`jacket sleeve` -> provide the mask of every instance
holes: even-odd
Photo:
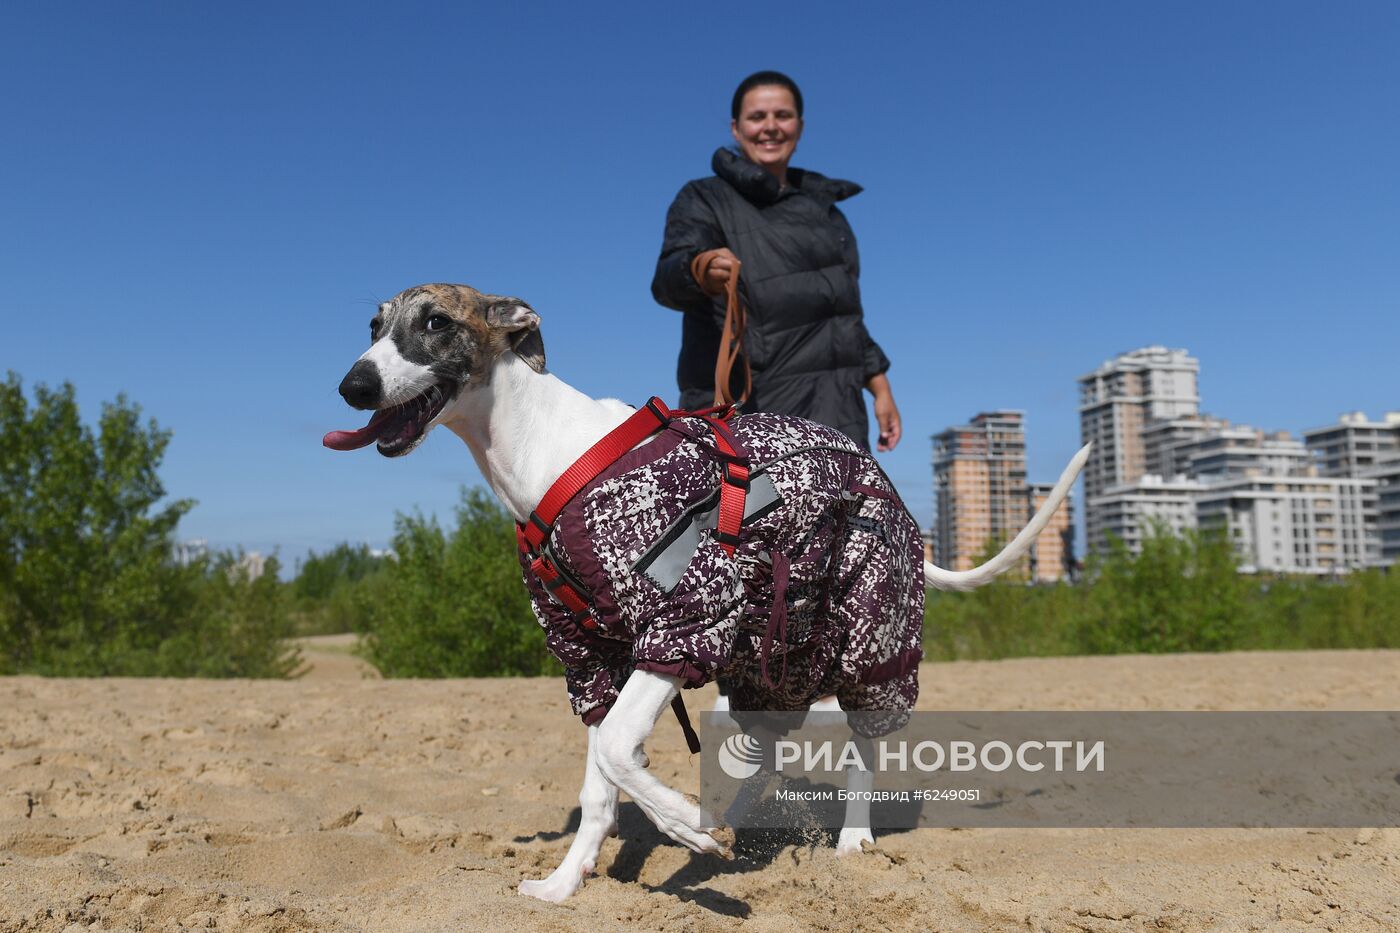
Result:
[[[699,253],[726,246],[716,217],[693,181],[680,190],[667,213],[662,248],[652,283],[652,293],[658,304],[680,311],[708,311],[712,300],[700,287],[691,274],[689,265]]]
[[[863,343],[863,362],[862,383],[867,382],[872,378],[889,370],[890,362],[879,346],[868,333],[862,317],[859,336]],[[851,275],[858,281],[860,270],[859,252],[854,233],[847,219],[839,209],[833,208],[832,212],[846,248],[846,262]]]
[[[863,383],[868,381],[875,376],[886,372],[890,366],[890,362],[877,343],[871,337],[862,320],[860,324],[860,333],[864,343]]]

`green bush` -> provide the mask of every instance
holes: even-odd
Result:
[[[1115,540],[1108,555],[1091,561],[1080,584],[1028,585],[1007,576],[971,593],[930,592],[926,607],[925,653],[930,660],[991,659],[1022,656],[1239,650],[1400,648],[1400,572],[1369,570],[1328,579],[1240,574],[1229,542],[1219,535],[1194,533],[1175,537],[1160,526],[1149,531],[1138,556]]]
[[[1292,578],[1265,578],[1260,580],[1241,636],[1239,648],[1255,649],[1400,648],[1400,571],[1373,569],[1352,573],[1337,582]]]
[[[380,575],[387,558],[373,555],[367,545],[342,543],[323,554],[313,552],[300,564],[297,575],[290,585],[294,601],[293,626],[297,635],[303,636],[365,631]]]
[[[929,660],[990,659],[1030,656],[1052,656],[1073,653],[1075,648],[1072,637],[1080,594],[1076,588],[1066,583],[1033,586],[1021,582],[1000,580],[969,593],[928,591],[926,608],[925,655]]]
[[[220,554],[203,558],[183,570],[188,580],[188,612],[155,647],[152,659],[138,663],[142,656],[133,652],[128,662],[130,675],[139,676],[240,677],[287,677],[300,663],[300,654],[285,641],[292,633],[286,588],[278,579],[279,565],[275,557],[266,558],[262,574],[254,578],[236,554]]]
[[[442,677],[532,675],[562,671],[545,649],[543,633],[532,612],[519,567],[512,520],[486,492],[476,489],[465,492],[456,512],[456,528],[445,534],[434,518],[398,515],[392,549],[396,558],[386,562],[379,573],[365,579],[373,584],[368,596],[363,653],[386,677]]]
[[[180,499],[156,508],[166,495],[156,472],[171,435],[152,422],[142,425],[139,409],[122,397],[104,406],[95,433],[81,422],[71,383],[56,391],[38,385],[31,409],[17,375],[11,372],[0,388],[0,673],[34,673],[59,676],[284,676],[297,662],[280,641],[288,632],[288,618],[273,560],[265,578],[253,582],[236,570],[233,556],[204,559],[184,568],[172,560],[173,530],[194,502]]]
[[[1162,525],[1154,525],[1144,538],[1139,556],[1131,556],[1122,542],[1114,539],[1109,555],[1088,565],[1089,583],[1075,641],[1085,653],[1146,653],[1226,650],[1236,646],[1244,619],[1248,591],[1257,584],[1239,573],[1236,555],[1224,535],[1191,531],[1177,537]]]

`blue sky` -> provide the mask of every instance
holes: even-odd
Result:
[[[1187,347],[1200,359],[1204,408],[1237,421],[1294,431],[1331,422],[1343,410],[1400,408],[1400,55],[1400,6],[1390,3],[1089,3],[761,4],[710,13],[669,5],[155,4],[56,3],[4,6],[0,20],[0,365],[32,383],[73,381],[87,415],[122,391],[175,434],[162,472],[170,494],[198,499],[180,535],[295,557],[344,539],[386,545],[396,511],[449,512],[460,485],[480,482],[466,448],[442,431],[405,461],[323,450],[322,433],[363,423],[336,395],[336,383],[363,348],[374,303],[420,281],[457,281],[526,298],[541,312],[551,369],[586,392],[631,400],[673,395],[680,317],[653,304],[648,289],[666,207],[684,181],[707,174],[711,151],[728,142],[728,99],[747,72],[775,67],[797,78],[807,98],[807,127],[794,164],[862,183],[867,191],[843,205],[860,239],[867,325],[886,351],[906,433],[900,449],[881,458],[923,526],[931,521],[931,435],[986,408],[1025,409],[1031,479],[1052,480],[1078,444],[1075,378],[1121,350],[1153,343]]]

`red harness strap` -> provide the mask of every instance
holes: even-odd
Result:
[[[732,556],[740,540],[746,496],[749,488],[749,465],[747,457],[726,422],[733,414],[733,405],[723,405],[694,412],[669,410],[659,398],[653,397],[640,409],[592,446],[552,484],[526,523],[515,525],[519,551],[530,558],[530,568],[553,596],[572,613],[576,623],[591,631],[599,627],[588,602],[565,578],[543,550],[561,511],[577,494],[626,452],[667,426],[673,418],[700,417],[709,425],[721,461],[722,481],[716,539],[727,554]],[[700,745],[678,692],[672,704],[692,753],[700,752]]]
[[[726,422],[733,414],[733,406],[719,406],[695,412],[669,410],[659,398],[652,397],[645,405],[591,447],[554,482],[525,524],[517,523],[516,536],[520,552],[529,557],[531,570],[558,601],[572,612],[576,623],[592,631],[598,627],[586,599],[572,587],[542,550],[561,511],[579,492],[626,452],[667,426],[674,417],[701,417],[710,427],[721,462],[722,483],[716,538],[726,553],[732,556],[739,540],[749,482],[749,462]]]
[[[740,542],[739,534],[741,530],[747,493],[750,487],[750,475],[748,459],[741,449],[731,430],[722,418],[713,416],[702,416],[711,429],[717,450],[721,456],[722,482],[716,538],[727,554],[732,556],[736,547]]]

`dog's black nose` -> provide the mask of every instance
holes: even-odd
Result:
[[[382,383],[376,366],[368,360],[360,360],[352,367],[339,386],[339,393],[352,407],[363,410],[377,407],[382,399]]]

